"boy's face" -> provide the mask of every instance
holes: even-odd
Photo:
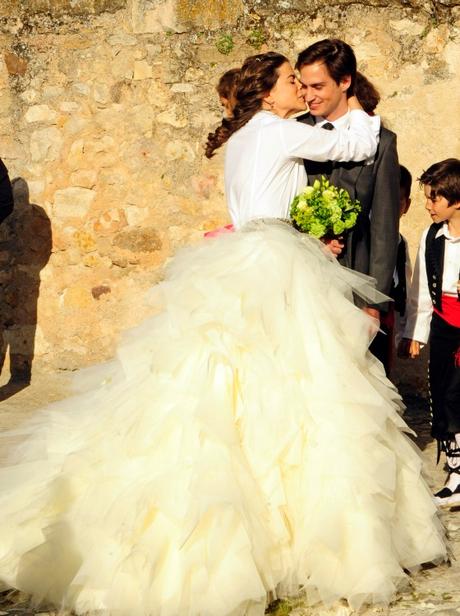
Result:
[[[410,207],[411,202],[411,198],[406,196],[406,191],[401,186],[400,190],[399,209],[399,214],[400,218],[404,215],[406,214]]]
[[[439,195],[434,198],[431,197],[431,185],[424,185],[424,191],[426,203],[425,207],[434,222],[436,223],[448,221],[455,216],[456,217],[460,215],[460,202],[449,205],[449,204],[446,198]]]
[[[230,100],[222,96],[219,97],[221,105],[222,106],[224,110],[224,114],[226,118],[231,118],[233,110],[231,104]]]

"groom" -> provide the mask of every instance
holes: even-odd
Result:
[[[390,291],[396,260],[399,237],[399,167],[395,134],[382,127],[378,151],[373,158],[363,162],[323,163],[307,160],[305,164],[309,185],[324,174],[334,185],[346,189],[352,198],[360,201],[362,209],[356,225],[348,234],[339,261],[346,266],[376,278],[378,290],[388,295]],[[348,125],[349,115],[347,99],[354,91],[356,72],[356,58],[351,46],[337,39],[324,39],[313,44],[300,53],[296,65],[299,72],[305,98],[310,111],[298,120],[311,125],[317,124],[328,130]],[[378,334],[371,347],[371,351],[383,362],[388,373],[387,343],[385,334]],[[389,307],[385,304],[365,307],[366,312],[380,320]]]

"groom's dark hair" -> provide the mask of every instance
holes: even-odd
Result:
[[[338,84],[347,76],[351,76],[351,84],[348,90],[348,95],[353,94],[357,68],[356,57],[353,50],[350,45],[339,39],[323,39],[311,45],[302,51],[299,55],[295,67],[298,71],[304,66],[319,62],[325,64],[332,79]]]

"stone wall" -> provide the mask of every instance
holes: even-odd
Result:
[[[413,0],[374,0],[363,3],[346,0],[195,0],[3,0],[0,10],[0,154],[13,176],[23,178],[15,183],[17,210],[0,229],[0,279],[4,293],[1,304],[3,333],[18,370],[30,361],[34,346],[36,363],[50,368],[72,369],[110,355],[119,332],[138,321],[148,310],[143,299],[144,291],[160,277],[162,264],[179,246],[199,240],[205,230],[228,222],[224,203],[221,152],[209,162],[203,155],[203,144],[208,131],[216,126],[221,114],[214,88],[220,74],[257,50],[277,49],[294,59],[299,50],[320,37],[339,36],[354,45],[361,69],[379,86],[383,97],[379,109],[388,126],[398,133],[400,158],[416,176],[433,161],[460,154],[460,118],[451,114],[459,105],[458,75],[460,71],[460,0],[429,1]],[[427,222],[419,189],[414,185],[412,208],[402,226],[413,247]]]

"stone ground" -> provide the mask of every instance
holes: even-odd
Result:
[[[441,515],[448,533],[452,554],[452,563],[423,569],[412,577],[409,588],[399,595],[395,602],[387,608],[375,607],[359,611],[360,616],[407,616],[415,614],[419,616],[460,616],[460,506],[442,511]],[[69,390],[70,376],[66,373],[41,374],[34,377],[30,386],[23,388],[6,384],[6,376],[0,376],[0,430],[15,426],[45,402],[56,400],[64,397]],[[421,449],[426,464],[427,478],[432,487],[441,487],[444,475],[441,465],[435,466],[435,445],[429,435],[428,412],[425,399],[409,389],[403,392],[407,407],[405,419],[418,434],[417,442]],[[13,591],[0,593],[0,616],[57,616],[58,612],[44,608],[35,609],[30,606],[26,596]],[[314,609],[303,606],[301,601],[295,602],[282,602],[271,607],[270,612],[271,616],[346,616],[351,612],[344,606],[336,606],[330,609]]]

